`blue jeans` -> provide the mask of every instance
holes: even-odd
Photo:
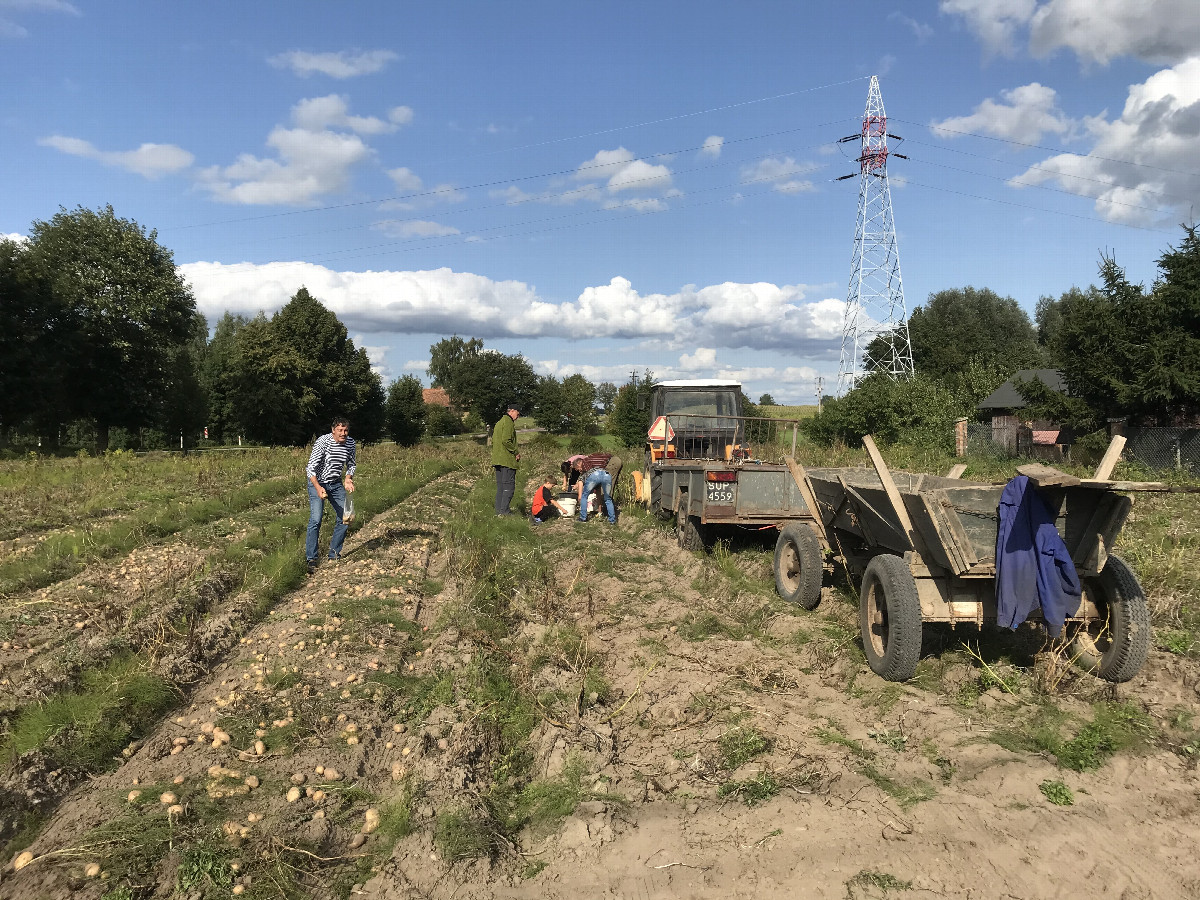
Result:
[[[602,486],[602,493],[609,522],[615,524],[616,520],[614,504],[611,497],[612,477],[607,471],[601,469],[591,470],[585,478],[582,491],[578,516],[580,521],[587,521],[587,500],[592,490],[598,486]]]
[[[345,487],[340,481],[327,485],[322,485],[326,492],[328,501],[336,514],[336,523],[333,531],[329,554],[330,560],[340,557],[348,527],[343,520],[343,513],[345,498]],[[306,548],[306,556],[309,562],[316,562],[318,557],[318,538],[322,519],[325,500],[319,497],[311,481],[307,481],[307,485],[310,508],[310,517],[307,529]]]

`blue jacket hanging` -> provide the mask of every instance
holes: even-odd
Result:
[[[996,592],[998,624],[1013,629],[1023,622],[1039,603],[1043,618],[1051,634],[1057,637],[1067,616],[1075,614],[1079,608],[1081,593],[1080,581],[1065,543],[1055,527],[1055,518],[1036,491],[1030,487],[1028,477],[1021,475],[1011,480],[1004,489],[998,509],[998,530],[996,550]]]

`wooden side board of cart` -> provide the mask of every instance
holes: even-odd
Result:
[[[871,669],[888,680],[905,681],[916,672],[924,623],[996,624],[995,563],[999,499],[1005,486],[961,481],[961,468],[946,477],[890,471],[869,436],[864,441],[875,467],[804,469],[789,458],[786,462],[811,514],[781,525],[773,564],[779,595],[812,609],[819,603],[822,566],[826,551],[839,558],[856,579],[860,579],[860,628],[866,656]],[[1052,512],[1084,586],[1080,609],[1067,619],[1073,658],[1100,678],[1119,683],[1133,678],[1145,661],[1152,637],[1145,594],[1130,568],[1111,550],[1132,505],[1123,491],[1169,489],[1167,485],[1108,481],[1124,440],[1117,437],[1093,479],[1079,479],[1041,465],[1021,466]]]

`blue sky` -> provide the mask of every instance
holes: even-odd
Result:
[[[1200,5],[1191,0],[931,0],[924,2],[469,3],[329,2],[161,4],[78,0],[0,0],[0,234],[19,235],[60,208],[104,206],[159,232],[208,315],[278,309],[302,284],[337,313],[386,378],[423,373],[431,342],[454,332],[527,357],[542,372],[622,382],[634,368],[674,377],[731,376],[779,401],[812,402],[817,374],[835,383],[857,200],[855,173],[856,146],[835,141],[860,130],[870,75],[879,75],[891,131],[906,138],[889,169],[908,307],[945,288],[972,285],[1012,296],[1031,312],[1039,296],[1093,282],[1100,251],[1112,251],[1135,279],[1150,282],[1158,258],[1200,202]]]

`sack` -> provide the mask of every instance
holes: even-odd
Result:
[[[355,517],[355,511],[353,497],[351,493],[346,493],[343,511],[342,521],[347,524],[353,521]]]

